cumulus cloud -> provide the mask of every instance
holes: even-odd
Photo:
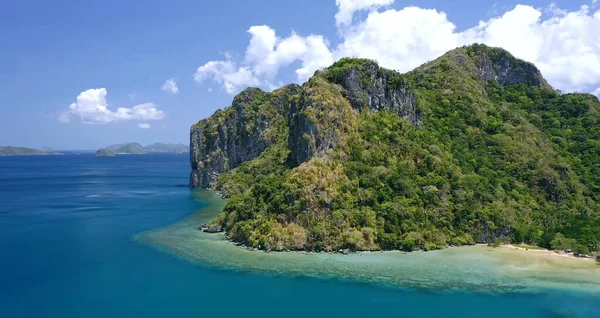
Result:
[[[343,42],[338,46],[336,55],[340,57],[347,56],[363,57],[377,60],[383,66],[404,72],[411,70],[417,66],[442,54],[450,49],[459,45],[460,36],[454,32],[456,26],[448,20],[446,14],[433,9],[423,9],[416,7],[407,7],[401,10],[371,11],[365,20],[355,25],[352,30],[346,33]]]
[[[595,95],[599,98],[600,98],[600,87],[599,87],[592,93]]]
[[[161,90],[172,94],[178,94],[179,90],[176,82],[174,78],[173,78],[166,80],[162,87],[161,86]]]
[[[338,7],[338,11],[335,16],[336,24],[339,28],[343,28],[351,24],[353,17],[354,13],[365,10],[374,10],[381,7],[393,4],[396,0],[336,0],[336,4]]]
[[[195,78],[198,83],[211,79],[222,85],[228,93],[235,93],[247,86],[260,86],[268,89],[274,87],[281,69],[293,63],[300,62],[300,67],[295,70],[297,82],[304,82],[317,70],[344,56],[363,57],[377,60],[381,66],[405,72],[436,58],[445,52],[460,46],[475,43],[483,43],[504,48],[517,57],[535,63],[549,82],[555,87],[567,91],[593,91],[600,82],[600,10],[596,11],[585,5],[574,11],[563,10],[552,4],[546,8],[536,8],[526,5],[519,5],[497,16],[480,21],[477,25],[460,32],[444,12],[412,6],[397,9],[389,8],[395,0],[336,0],[338,11],[335,18],[340,37],[339,43],[333,47],[322,35],[301,36],[295,33],[283,38],[278,37],[274,29],[264,25],[249,27],[250,40],[243,59],[235,62],[229,54],[224,60],[211,61],[198,68]],[[360,20],[353,18],[358,11],[365,11],[367,16]]]
[[[69,109],[60,114],[59,120],[63,122],[69,122],[72,117],[79,117],[83,123],[94,124],[101,124],[119,121],[142,120],[157,120],[162,119],[167,115],[155,105],[151,103],[138,104],[130,108],[123,107],[119,107],[114,111],[110,110],[106,100],[107,90],[104,88],[89,89],[79,94],[75,103],[70,104]]]
[[[211,79],[220,84],[222,84],[226,91],[231,94],[235,93],[243,87],[250,86],[260,86],[261,82],[252,72],[248,67],[238,67],[228,56],[226,61],[211,61],[198,68],[194,76],[196,82],[201,83],[207,79]]]
[[[138,126],[141,129],[148,129],[152,126],[148,123],[139,123]]]
[[[480,23],[480,25],[465,32],[466,42],[480,42],[495,46],[503,47],[519,58],[535,63],[549,82],[558,89],[569,91],[590,91],[594,85],[600,84],[600,11],[591,12],[589,7],[584,5],[579,10],[568,12],[552,7],[552,16],[544,20],[541,11],[530,6],[518,5],[512,10],[499,17]]]
[[[233,61],[231,55],[225,55],[226,60],[216,61],[210,61],[198,68],[194,77],[197,83],[201,83],[207,79],[211,79],[222,85],[228,93],[234,93],[248,86],[260,86],[268,88],[275,88],[274,80],[280,69],[296,61],[301,61],[301,67],[296,70],[297,79],[301,82],[307,79],[318,69],[333,63],[333,56],[324,37],[319,35],[310,35],[306,37],[302,37],[294,33],[285,38],[277,37],[273,29],[265,25],[249,27],[248,32],[251,36],[250,42],[246,50],[244,58],[239,64]]]

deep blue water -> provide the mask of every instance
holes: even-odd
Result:
[[[534,294],[490,294],[474,292],[439,292],[428,290],[406,290],[340,281],[265,275],[223,270],[189,262],[134,241],[132,234],[172,223],[199,209],[203,203],[194,201],[190,190],[186,187],[189,169],[188,157],[184,155],[119,156],[112,158],[98,158],[87,154],[44,157],[0,157],[0,317],[208,317],[218,315],[222,317],[529,317],[600,317],[600,305],[595,297],[565,292]]]

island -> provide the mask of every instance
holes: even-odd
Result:
[[[115,154],[111,149],[105,148],[101,148],[96,152],[96,156],[99,157],[114,157],[115,155]]]
[[[159,143],[154,143],[143,147],[146,153],[171,153],[180,154],[189,153],[189,146],[184,144]]]
[[[591,94],[564,94],[552,88],[533,64],[515,58],[505,50],[477,44],[456,49],[405,74],[379,67],[374,60],[345,58],[318,72],[303,85],[291,84],[270,92],[250,87],[237,95],[230,106],[193,125],[190,131],[191,187],[213,189],[229,200],[220,213],[200,229],[224,231],[230,241],[256,249],[279,251],[293,250],[320,251],[432,250],[478,243],[511,243],[550,248],[567,246],[581,254],[594,254],[600,246],[600,100]]]
[[[127,143],[123,144],[120,144],[110,145],[105,148],[108,149],[112,151],[116,154],[144,154],[146,153],[143,147],[138,143]]]
[[[48,148],[36,149],[24,147],[4,146],[0,146],[0,156],[29,156],[52,155],[61,155],[63,154]]]
[[[138,143],[130,142],[131,143],[116,144],[107,146],[98,150],[97,153],[102,151],[103,152],[109,151],[117,155],[132,154],[139,154],[162,153],[168,153],[181,154],[189,152],[189,146],[182,144],[159,143],[155,143],[145,146]]]

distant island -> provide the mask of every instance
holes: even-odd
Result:
[[[96,153],[97,156],[111,156],[123,154],[138,154],[161,153],[171,153],[180,154],[189,152],[189,146],[182,144],[156,143],[144,146],[138,143],[124,143],[122,144],[118,144],[110,145],[106,147],[99,149]]]
[[[111,150],[107,148],[101,148],[96,152],[96,156],[99,157],[111,157],[115,156],[115,153]]]
[[[0,146],[0,156],[28,156],[51,155],[61,155],[63,154],[48,148],[37,149],[24,147]]]
[[[116,154],[145,154],[146,152],[143,146],[142,146],[138,143],[127,143],[123,144],[120,144],[110,145],[105,148],[112,151]]]

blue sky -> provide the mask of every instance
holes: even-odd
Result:
[[[377,59],[382,65],[404,71],[433,58],[455,45],[478,41],[505,46],[514,54],[537,63],[553,85],[564,90],[593,91],[600,88],[600,43],[600,16],[593,1],[526,1],[426,0],[422,1],[364,0],[335,0],[285,1],[266,0],[254,1],[35,1],[23,0],[0,4],[0,87],[0,144],[61,149],[93,149],[112,143],[135,141],[145,144],[153,142],[188,142],[189,125],[230,104],[233,95],[247,85],[255,85],[267,89],[292,81],[301,82],[315,70],[346,54]],[[536,17],[536,11],[542,14],[537,20],[523,27],[532,32],[498,31],[516,23],[509,19],[525,20]],[[350,20],[335,17],[343,8],[350,10]],[[177,85],[177,93],[172,89],[161,89],[169,78]],[[487,26],[476,29],[480,21],[489,22]],[[107,107],[99,115],[96,111],[98,105]],[[554,39],[557,33],[567,34],[566,38]],[[405,30],[400,33],[388,34],[387,30]]]

